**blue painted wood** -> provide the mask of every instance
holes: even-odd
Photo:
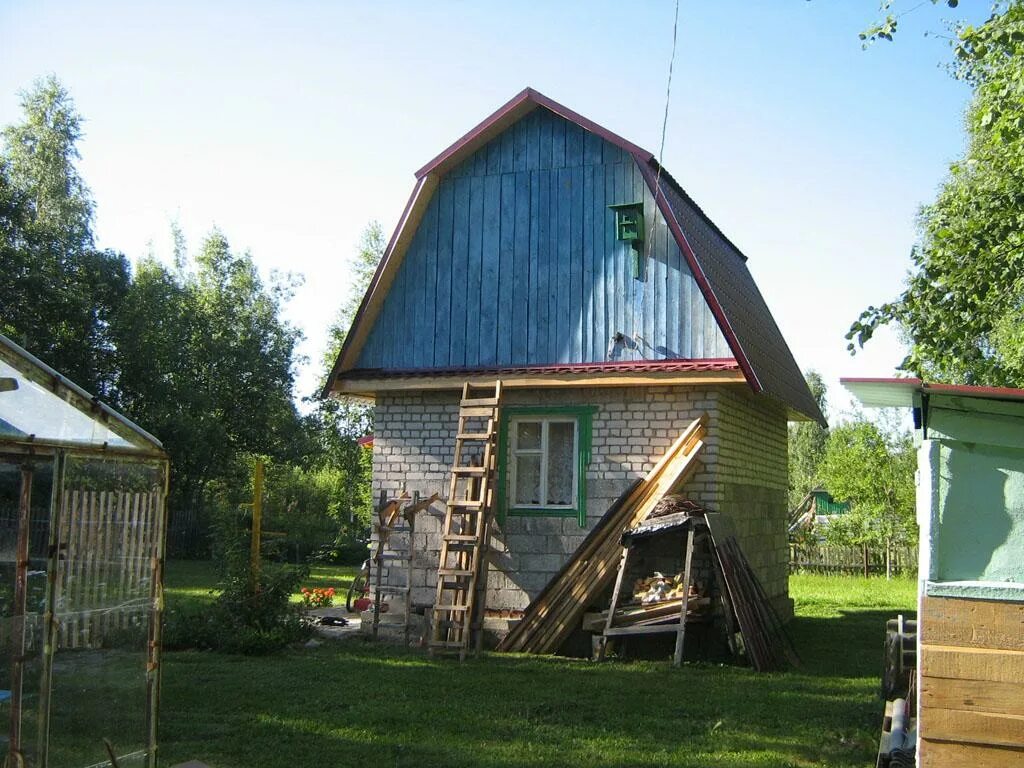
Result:
[[[497,364],[504,366],[510,365],[512,358],[512,337],[515,332],[513,315],[515,278],[514,260],[515,232],[515,174],[507,173],[500,177],[500,194],[499,275],[497,287],[498,306],[497,327]]]
[[[515,208],[514,223],[512,312],[511,345],[511,362],[515,365],[525,365],[529,362],[528,347],[530,269],[530,236],[531,232],[530,213],[531,198],[530,175],[526,172],[521,172],[514,175]]]
[[[538,215],[540,190],[539,172],[533,172],[529,174],[530,209],[529,222],[529,266],[527,326],[526,331],[527,342],[526,361],[539,360],[537,349],[538,329],[540,323],[538,298],[539,294],[540,224],[542,217]]]
[[[498,295],[500,267],[501,177],[497,175],[488,175],[484,180],[483,222],[482,227],[482,246],[483,250],[481,284],[479,364],[485,366],[494,366],[497,362]]]
[[[538,221],[538,267],[536,280],[537,288],[536,302],[530,317],[536,316],[536,321],[531,320],[531,325],[535,325],[537,335],[536,346],[531,353],[531,361],[540,364],[551,362],[556,359],[551,346],[549,333],[553,317],[551,310],[552,300],[551,277],[556,250],[553,246],[552,225],[551,187],[553,172],[549,170],[542,170],[535,173],[538,194],[534,216]]]
[[[596,362],[612,359],[650,359],[731,355],[727,345],[630,154],[540,108],[489,142],[440,180],[363,347],[356,367],[417,368]],[[615,239],[612,204],[644,200],[646,272],[643,282],[633,280],[630,245]],[[615,348],[610,342],[616,331],[625,334],[628,343]]]
[[[451,303],[450,342],[449,362],[452,367],[462,367],[466,365],[466,334],[468,326],[467,303],[469,288],[469,243],[470,221],[470,179],[461,176],[454,184],[452,248]],[[476,324],[475,312],[471,321]],[[439,313],[445,309],[439,304]]]
[[[583,209],[584,205],[583,172],[582,164],[571,166],[569,173],[570,193],[568,198],[569,206],[570,238],[569,259],[566,265],[569,281],[569,295],[567,324],[569,328],[570,358],[575,361],[583,361],[582,327],[583,311]],[[578,156],[582,157],[582,140],[578,144]],[[577,126],[573,125],[569,127],[579,130]]]
[[[581,258],[583,271],[581,288],[582,294],[582,316],[581,325],[582,347],[582,361],[587,362],[593,361],[594,296],[593,289],[595,281],[594,276],[595,247],[593,241],[594,191],[592,166],[581,167],[583,200],[582,217],[582,229]]]
[[[551,167],[557,169],[565,166],[565,157],[566,135],[567,123],[563,119],[552,123],[552,156]]]
[[[432,311],[435,333],[432,364],[436,367],[450,367],[450,343],[453,318],[452,287],[453,277],[453,232],[455,184],[450,183],[440,187],[437,194],[438,204],[437,238],[435,255],[434,274],[435,288],[433,301],[428,293],[427,300],[428,312]],[[429,278],[426,288],[429,290]]]
[[[468,240],[468,276],[466,290],[466,326],[465,365],[469,367],[480,365],[480,337],[483,265],[483,222],[484,176],[475,176],[470,179],[469,227]]]

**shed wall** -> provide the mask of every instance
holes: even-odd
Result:
[[[540,107],[503,132],[440,180],[358,359],[357,368],[400,369],[497,366],[733,356],[632,157],[611,143]],[[613,203],[644,202],[646,266],[644,280],[633,279],[630,243],[615,240]],[[624,333],[625,343],[611,344],[614,334]]]
[[[508,405],[594,405],[592,456],[587,472],[587,526],[581,527],[576,519],[509,517],[493,527],[487,602],[490,609],[523,609],[561,567],[596,522],[631,482],[647,473],[682,430],[703,413],[708,415],[709,433],[701,457],[702,467],[683,491],[707,507],[727,513],[733,519],[742,547],[782,612],[788,610],[786,527],[786,424],[784,408],[764,399],[747,395],[741,386],[704,388],[672,387],[510,390],[502,400]],[[457,393],[426,392],[377,396],[372,480],[375,497],[383,490],[392,495],[401,490],[447,494],[458,409]],[[415,605],[432,604],[444,507],[440,501],[417,519],[412,599]],[[395,587],[405,585],[405,564],[383,570],[384,583]],[[400,553],[408,550],[408,532],[400,530],[391,536],[390,548]]]

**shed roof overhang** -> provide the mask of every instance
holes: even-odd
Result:
[[[866,407],[880,408],[885,407],[913,407],[915,403],[915,395],[932,395],[1006,401],[1024,401],[1024,389],[967,385],[956,385],[925,382],[918,378],[841,378],[840,383]]]

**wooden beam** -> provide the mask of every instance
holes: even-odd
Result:
[[[1024,686],[1024,651],[1017,651],[997,649],[966,648],[958,646],[945,646],[922,644],[920,658],[920,671],[923,676],[939,678],[950,678],[1008,683],[1015,683]],[[1024,700],[1024,687],[1020,693]]]
[[[1024,651],[1024,604],[1004,601],[934,597],[924,597],[919,618],[921,643],[927,644]]]
[[[925,706],[922,701],[921,711],[920,732],[924,738],[988,745],[1008,746],[1019,748],[1024,747],[1024,717],[994,713],[969,711],[956,709],[936,708]]]
[[[976,745],[925,739],[921,739],[921,751],[918,764],[924,768],[963,768],[967,766],[974,768],[1002,768],[1024,764],[1024,750],[1002,747]]]
[[[1024,717],[1024,685],[1013,682],[1000,682],[963,679],[939,678],[927,676],[921,676],[921,701],[923,706],[934,708],[1009,715]]]
[[[746,384],[746,380],[741,371],[694,372],[689,373],[669,372],[576,374],[553,375],[549,374],[527,374],[501,375],[503,386],[515,388],[547,388],[588,387],[706,385]],[[348,380],[335,381],[333,394],[367,398],[373,398],[376,392],[424,390],[460,390],[467,377],[463,376],[434,376]],[[482,377],[472,377],[467,380],[474,385],[488,380]]]

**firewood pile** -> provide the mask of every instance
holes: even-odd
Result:
[[[667,577],[658,571],[651,576],[635,580],[633,587],[633,602],[646,605],[672,600],[681,599],[683,595],[683,573],[680,572],[671,577]],[[700,596],[696,584],[690,586],[689,592],[692,597]]]
[[[667,577],[658,571],[649,577],[637,579],[633,586],[632,601],[621,605],[616,611],[614,621],[615,626],[634,626],[653,625],[678,621],[682,607],[683,587],[683,572]],[[710,613],[711,601],[702,584],[690,584],[687,616],[691,619]],[[608,609],[584,614],[583,630],[601,632],[607,623]]]
[[[702,515],[707,511],[700,505],[683,495],[677,494],[669,494],[660,500],[651,513],[649,517],[654,518],[677,514],[692,516]]]

